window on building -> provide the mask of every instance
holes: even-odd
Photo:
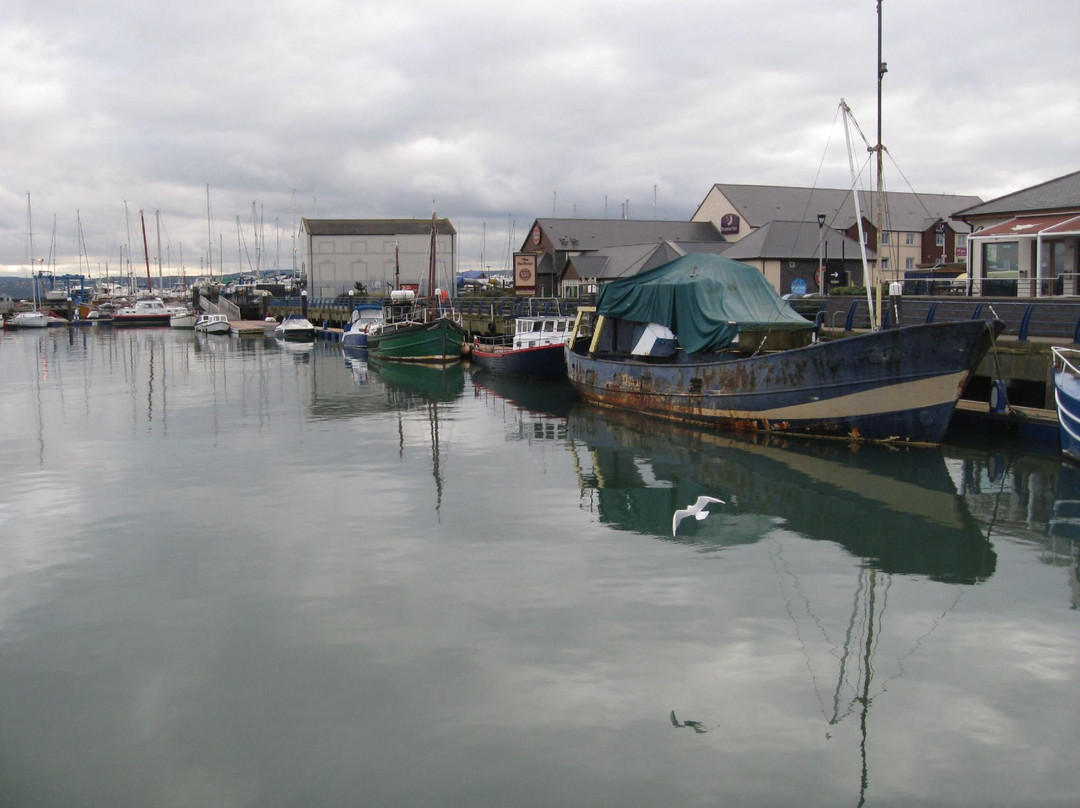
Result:
[[[905,245],[910,246],[915,245],[915,234],[910,232],[905,234]]]
[[[967,234],[956,234],[956,245],[957,249],[966,249],[967,245]]]
[[[983,248],[983,270],[988,276],[990,272],[1014,272],[1018,270],[1018,260],[1019,246],[1017,241],[1003,242],[984,243]]]
[[[883,272],[887,272],[890,267],[890,262],[888,258],[881,258],[881,268]]]
[[[945,234],[938,232],[936,236],[935,242],[938,247],[945,247]]]
[[[914,269],[914,259],[910,257],[905,259],[905,269],[910,270]]]
[[[881,242],[884,246],[890,244],[890,235],[889,231],[882,231],[882,235]]]

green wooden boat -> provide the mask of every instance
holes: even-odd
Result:
[[[369,353],[378,359],[428,363],[451,363],[461,361],[465,332],[461,325],[449,316],[453,313],[444,307],[444,301],[440,300],[435,285],[436,273],[437,217],[433,212],[427,289],[429,297],[425,299],[416,298],[412,290],[394,289],[384,308],[383,323],[369,332],[367,343]],[[398,273],[395,268],[395,286]]]
[[[446,363],[461,361],[465,332],[462,327],[447,316],[440,316],[428,322],[412,319],[384,323],[378,332],[368,334],[368,351],[378,359],[430,363]]]

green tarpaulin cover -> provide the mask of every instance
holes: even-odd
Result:
[[[663,324],[675,333],[682,348],[691,353],[718,350],[730,344],[741,330],[781,330],[810,329],[815,327],[784,302],[758,269],[714,254],[689,254],[656,268],[602,285],[597,298],[597,310],[600,315],[634,322]]]

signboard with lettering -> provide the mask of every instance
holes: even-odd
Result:
[[[791,283],[790,291],[792,295],[805,295],[807,291],[807,288],[805,280],[801,278],[796,278]]]
[[[514,253],[514,282],[515,294],[528,296],[535,293],[536,285],[536,266],[539,255],[535,253]]]
[[[740,227],[740,217],[734,213],[728,213],[721,216],[720,227],[720,231],[722,235],[731,235],[738,234]]]

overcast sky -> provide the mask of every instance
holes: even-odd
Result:
[[[227,272],[255,263],[255,218],[263,233],[262,267],[292,268],[293,236],[301,218],[430,217],[433,207],[458,228],[460,268],[503,267],[511,237],[517,249],[535,217],[617,218],[688,220],[715,182],[846,188],[852,184],[837,107],[844,97],[870,140],[876,132],[876,0],[438,0],[304,0],[192,0],[149,3],[6,0],[0,14],[0,271],[29,276],[28,195],[32,204],[34,259],[55,257],[59,272],[78,270],[80,223],[92,274],[117,271],[124,242],[143,264],[139,210],[145,211],[151,256],[157,255],[159,221],[163,258],[197,276],[207,251],[207,186],[216,254],[221,244]],[[1080,18],[1074,0],[883,1],[884,135],[889,190],[973,194],[989,199],[1080,169]]]

